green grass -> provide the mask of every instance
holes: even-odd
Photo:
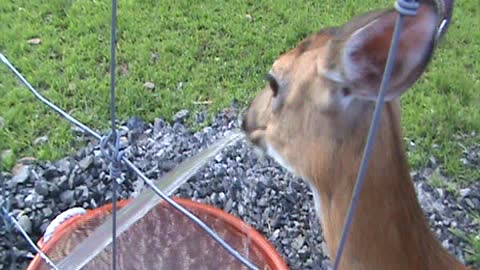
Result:
[[[365,1],[259,1],[255,0],[237,1],[210,0],[146,1],[122,0],[119,5],[119,23],[118,64],[121,70],[118,79],[118,112],[121,119],[136,115],[148,121],[160,116],[169,119],[180,109],[187,108],[194,112],[207,109],[211,116],[237,99],[242,106],[248,104],[261,87],[264,74],[279,54],[295,46],[298,41],[323,27],[344,23],[356,14],[376,8],[392,6],[392,1],[369,0]],[[108,129],[109,119],[110,1],[86,1],[60,0],[38,1],[14,1],[0,0],[0,49],[40,92],[88,125],[103,130]],[[442,164],[442,172],[450,176],[456,185],[480,180],[480,169],[463,165],[461,160],[464,147],[470,147],[479,142],[480,118],[480,21],[478,17],[480,9],[476,1],[457,1],[453,25],[425,75],[402,99],[404,107],[403,123],[405,138],[415,140],[417,147],[408,147],[409,158],[414,169],[426,165],[432,155]],[[11,167],[20,157],[33,156],[39,159],[55,159],[65,156],[81,146],[75,140],[69,124],[36,100],[2,64],[0,68],[0,115],[5,121],[0,130],[0,151],[11,150],[13,154],[3,160],[5,167]],[[45,145],[34,145],[33,140],[46,134],[50,139]],[[42,42],[38,45],[27,44],[27,40],[38,37]],[[147,81],[153,82],[156,87],[153,91],[142,86]],[[211,105],[198,105],[203,101],[211,101]],[[462,136],[476,131],[477,136]],[[153,53],[159,56],[155,62],[152,57]],[[251,14],[253,21],[249,20],[245,14]]]

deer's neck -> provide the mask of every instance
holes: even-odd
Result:
[[[428,223],[418,202],[409,169],[402,141],[400,126],[399,103],[386,103],[382,121],[354,220],[342,260],[341,269],[437,269],[465,269],[448,253],[444,250],[430,230]],[[365,120],[365,124],[358,124],[344,139],[339,141],[331,155],[332,165],[319,164],[324,168],[331,168],[320,175],[312,175],[312,181],[320,194],[323,230],[332,260],[335,256],[348,210],[369,127],[370,121]]]

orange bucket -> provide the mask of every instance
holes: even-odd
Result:
[[[203,269],[248,269],[237,260],[197,225],[163,200],[154,208],[117,238],[117,269],[160,269],[164,270]],[[218,233],[223,239],[260,269],[283,270],[288,270],[286,263],[269,241],[253,228],[238,218],[212,206],[186,199],[175,197],[175,201],[194,214]],[[45,243],[43,238],[39,240],[38,245],[56,264],[65,257],[84,239],[112,213],[112,203],[93,210],[88,210],[85,214],[72,217],[59,226],[49,241]],[[88,264],[83,269],[111,269],[111,246],[109,246]],[[37,254],[29,265],[27,270],[49,269],[47,265]],[[118,209],[129,203],[129,199],[117,202]]]

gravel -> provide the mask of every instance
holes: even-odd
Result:
[[[329,269],[330,265],[320,226],[313,210],[312,194],[304,182],[290,174],[269,158],[259,159],[244,142],[239,142],[223,151],[178,190],[175,195],[211,204],[239,217],[265,235],[284,257],[291,269]],[[24,159],[10,172],[2,172],[6,182],[5,186],[11,213],[32,236],[35,242],[43,234],[49,222],[61,212],[73,207],[94,208],[111,201],[111,197],[108,165],[103,159],[97,145],[93,143],[73,155],[54,162],[38,162],[31,158]],[[183,123],[190,113],[184,109],[175,114],[173,125],[160,118],[150,125],[136,116],[121,125],[122,146],[130,160],[150,178],[156,180],[183,161],[225,135],[228,131],[238,127],[237,112],[234,107],[225,110],[216,117],[213,124],[197,132],[192,132]],[[412,173],[419,198],[432,229],[445,247],[461,260],[465,261],[467,242],[449,231],[455,229],[465,232],[480,231],[479,225],[474,223],[467,213],[480,211],[480,184],[471,184],[454,193],[445,188],[437,188],[430,185],[430,177],[440,175],[436,162],[432,166]],[[14,229],[0,222],[0,269],[24,269],[33,255],[30,248]],[[143,182],[131,171],[124,169],[122,175],[125,180],[120,185],[120,199],[138,195],[144,188]],[[480,153],[479,148],[472,148],[465,152],[465,161],[478,166]],[[194,116],[199,123],[205,121],[206,113],[200,113]]]

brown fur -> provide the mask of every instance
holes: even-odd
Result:
[[[321,222],[332,261],[336,254],[362,155],[374,108],[374,102],[356,97],[347,105],[342,104],[342,86],[323,75],[325,71],[343,69],[339,56],[347,38],[357,29],[381,16],[390,16],[392,10],[375,12],[356,18],[342,27],[328,29],[315,34],[301,42],[298,46],[282,55],[274,62],[271,72],[281,85],[277,96],[273,99],[271,90],[267,87],[257,96],[250,106],[242,123],[242,128],[254,144],[266,151],[270,146],[299,175],[309,182],[319,192],[321,200]],[[441,246],[430,229],[416,197],[403,144],[400,120],[400,103],[397,97],[386,103],[382,116],[379,131],[349,239],[342,260],[341,269],[355,270],[390,269],[428,270],[467,269]],[[424,70],[433,52],[432,41],[427,41],[428,35],[424,44],[428,50],[414,70],[397,83],[401,93],[415,82]],[[383,39],[377,42],[378,47],[365,49],[375,56],[384,56],[377,51],[388,49],[389,44]],[[423,5],[422,12],[432,12],[432,7]],[[414,25],[416,19],[410,18],[405,25]],[[380,59],[378,65],[385,65],[385,59]],[[409,43],[402,45],[409,47]]]

